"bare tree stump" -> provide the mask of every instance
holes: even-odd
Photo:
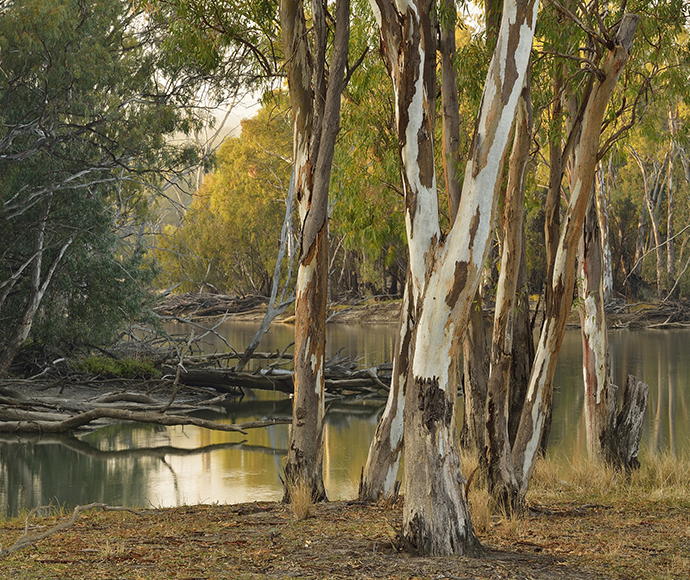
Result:
[[[610,414],[610,426],[604,436],[603,447],[607,463],[629,472],[640,467],[638,458],[643,425],[648,400],[649,386],[633,375],[629,375],[624,389],[621,410],[616,414],[615,395],[610,400],[613,408]]]

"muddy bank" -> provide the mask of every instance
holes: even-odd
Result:
[[[207,293],[198,294],[188,293],[169,297],[155,308],[156,313],[168,319],[186,319],[190,320],[226,318],[245,322],[261,322],[266,310],[266,297],[250,296],[241,298]],[[606,306],[607,323],[609,328],[673,328],[690,327],[690,304],[684,301],[659,302],[627,302],[618,298]],[[328,310],[328,322],[346,324],[395,324],[399,320],[401,299],[389,299],[381,300],[372,298],[350,303],[330,303]],[[531,305],[536,327],[541,323],[542,306],[535,298]],[[569,327],[579,327],[580,323],[578,310],[576,305],[571,312],[568,323]],[[290,308],[286,313],[276,319],[276,323],[292,323],[294,319],[294,311]],[[484,311],[486,320],[490,324],[493,314],[493,304],[487,300]]]

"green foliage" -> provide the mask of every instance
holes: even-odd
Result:
[[[150,361],[134,359],[118,359],[102,356],[91,356],[75,362],[74,367],[78,370],[106,378],[144,379],[159,378],[162,374]]]
[[[183,105],[195,84],[160,56],[161,38],[125,0],[105,0],[95,3],[78,0],[19,0],[4,9],[0,25],[0,51],[2,58],[0,89],[0,352],[9,347],[28,320],[34,341],[63,349],[87,342],[107,341],[113,337],[124,318],[140,314],[147,298],[146,287],[153,276],[153,264],[145,259],[144,224],[149,216],[150,185],[158,186],[162,175],[196,160],[194,147],[173,145],[169,137],[190,131],[197,123]],[[33,313],[32,300],[37,297],[41,305]]]
[[[274,101],[269,99],[255,118],[242,121],[242,136],[227,140],[218,150],[216,171],[206,177],[180,227],[169,226],[160,235],[156,255],[163,267],[158,282],[163,285],[181,282],[180,291],[199,290],[204,284],[223,292],[269,294],[272,273],[279,245],[281,228],[285,213],[285,201],[288,191],[291,168],[289,161],[293,133],[287,117],[288,109],[283,100]]]

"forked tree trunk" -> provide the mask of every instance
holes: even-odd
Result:
[[[570,199],[549,279],[551,297],[547,300],[545,318],[535,356],[535,361],[517,436],[512,453],[513,460],[520,488],[520,500],[524,499],[535,466],[545,420],[552,403],[552,384],[558,355],[564,334],[573,295],[576,254],[595,173],[601,128],[604,114],[611,95],[624,66],[628,60],[639,17],[627,13],[622,20],[613,46],[605,55],[599,68],[600,73],[586,97],[578,139],[573,149],[573,159]]]
[[[326,87],[326,65],[327,31],[325,21],[325,3],[317,2],[312,3],[312,26],[314,55],[311,51],[302,0],[280,0],[280,14],[288,79],[294,122],[294,163],[296,193],[300,217],[300,253],[297,279],[295,313],[294,380],[293,419],[285,473],[286,490],[284,500],[290,501],[290,488],[297,483],[311,488],[313,500],[326,499],[322,476],[322,443],[324,408],[325,329],[328,277],[328,192],[335,139],[339,128],[340,100],[343,88],[349,38],[349,0],[338,0],[332,60]]]
[[[381,31],[382,49],[393,82],[396,99],[396,123],[403,169],[410,264],[410,301],[414,327],[408,378],[406,384],[404,420],[405,478],[404,537],[421,554],[443,555],[476,553],[481,549],[473,529],[465,499],[456,438],[457,356],[462,332],[465,327],[489,245],[504,158],[517,101],[525,79],[538,5],[536,1],[505,3],[501,29],[490,67],[464,182],[457,218],[446,240],[441,240],[433,157],[433,100],[435,93],[434,39],[428,3],[376,0],[371,4]]]

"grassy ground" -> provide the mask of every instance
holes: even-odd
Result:
[[[416,557],[397,551],[393,539],[401,524],[402,506],[370,506],[340,501],[312,506],[306,519],[298,519],[288,506],[272,503],[200,506],[143,511],[141,515],[119,511],[93,511],[80,515],[72,527],[4,557],[0,563],[0,579],[227,579],[292,578],[337,579],[353,578],[456,579],[653,579],[690,578],[690,473],[687,462],[663,456],[646,460],[641,470],[630,479],[587,462],[561,467],[545,462],[538,466],[528,498],[529,510],[519,519],[489,514],[485,493],[479,487],[469,490],[473,519],[487,554],[482,559]],[[0,541],[5,549],[24,533],[24,518],[0,522]],[[31,518],[29,534],[41,533],[70,515]]]

